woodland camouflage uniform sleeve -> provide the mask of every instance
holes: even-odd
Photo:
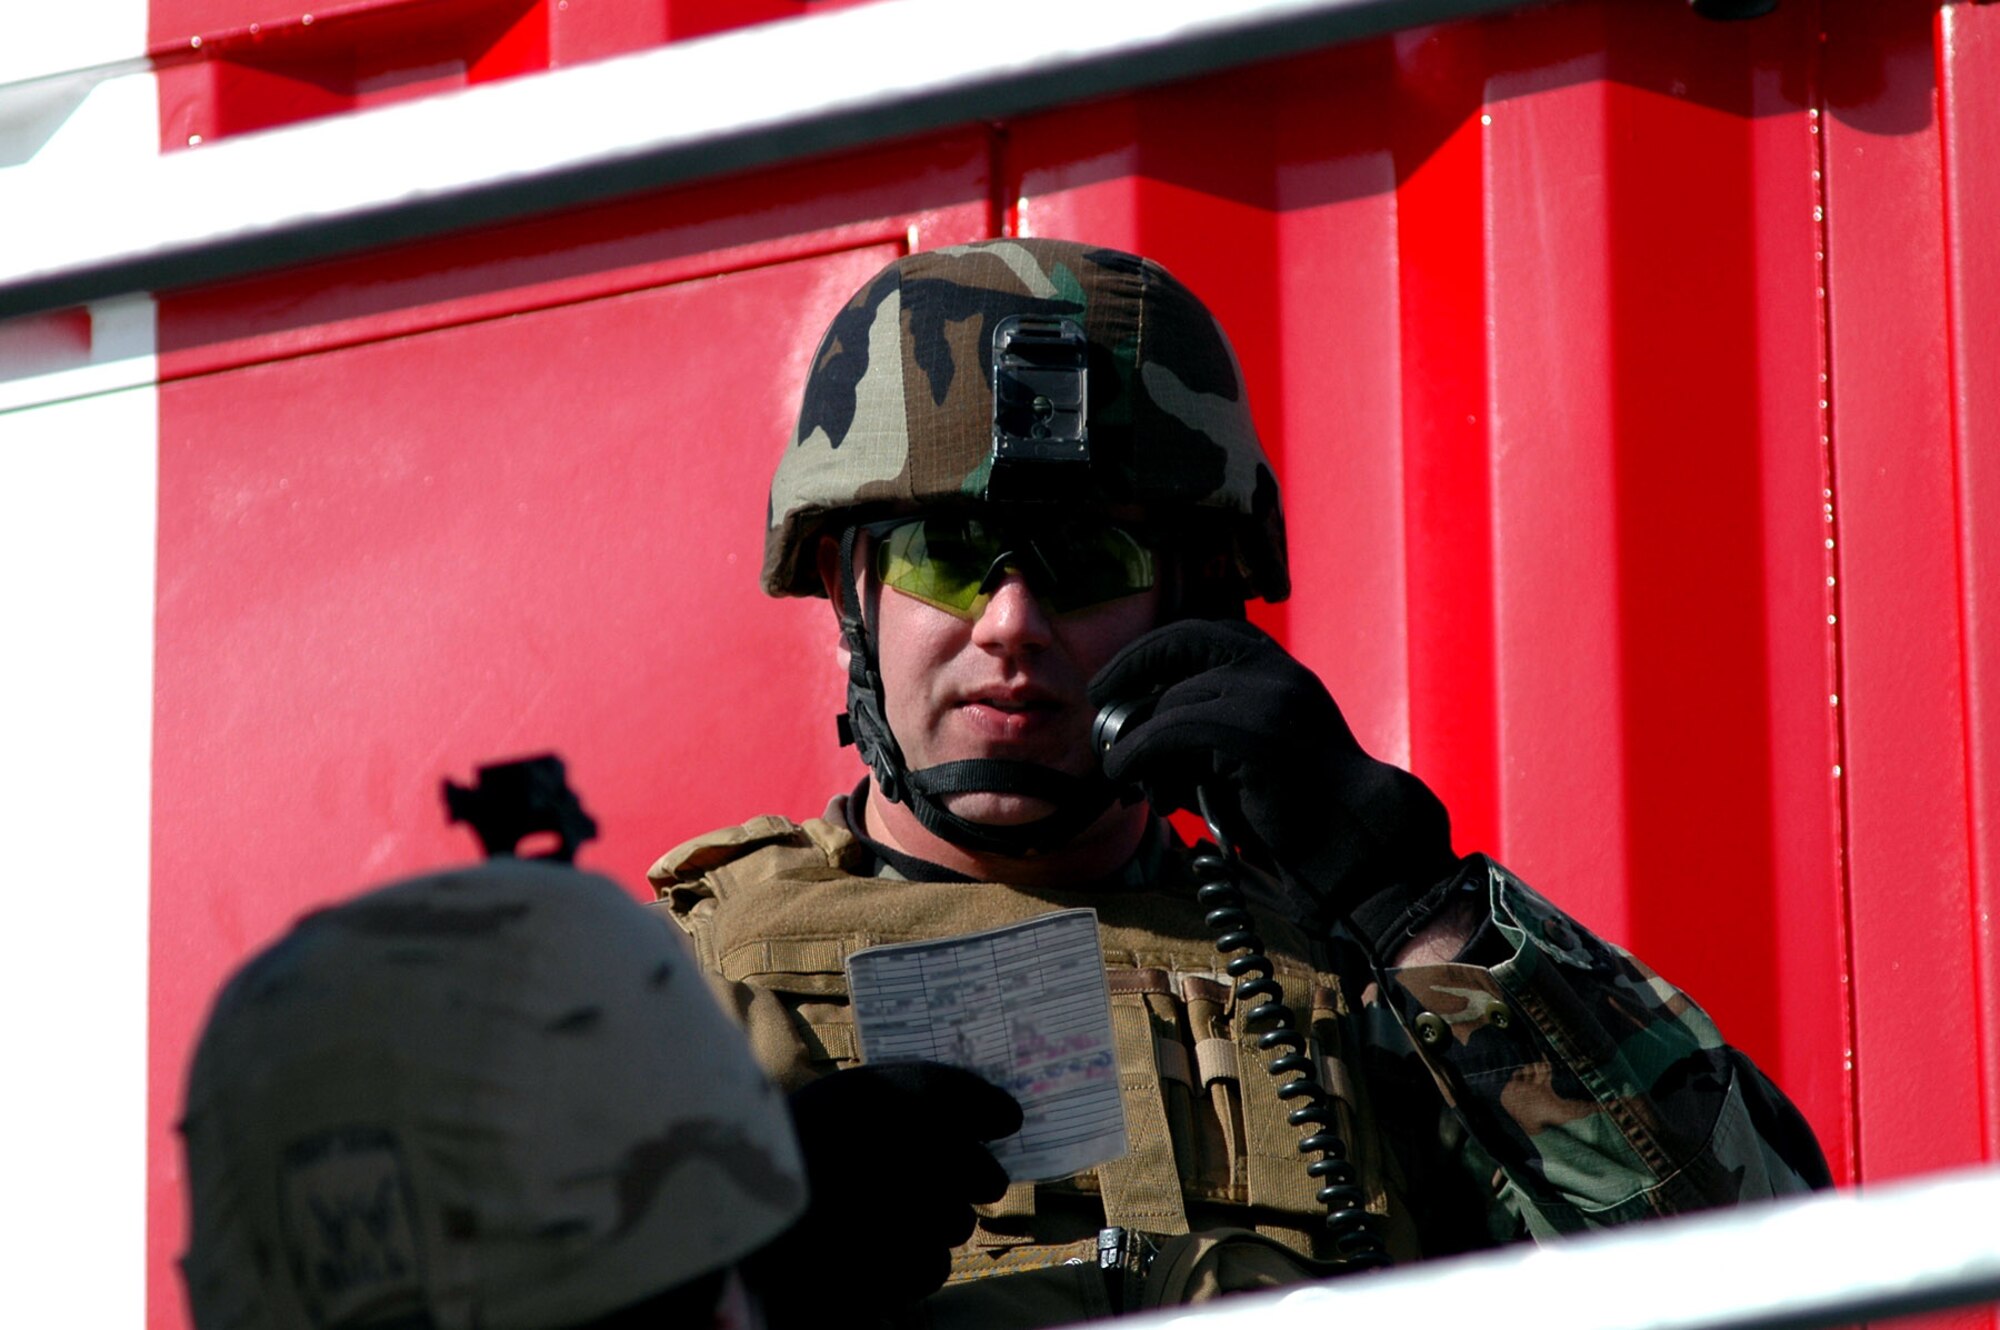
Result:
[[[1504,1173],[1499,1196],[1537,1238],[1822,1187],[1830,1182],[1825,1160],[1804,1118],[1746,1057],[1726,1044],[1701,1008],[1625,951],[1590,934],[1500,866],[1477,854],[1464,862],[1459,881],[1469,890],[1485,889],[1504,958],[1493,964],[1430,963],[1388,971],[1386,994],[1436,1081],[1472,1136]]]

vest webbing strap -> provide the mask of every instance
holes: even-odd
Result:
[[[806,939],[781,938],[750,941],[732,948],[720,959],[720,970],[724,977],[734,982],[772,974],[829,975],[825,991],[845,996],[844,964],[851,948],[845,940],[824,938]]]
[[[1128,1135],[1128,1154],[1098,1168],[1097,1173],[1107,1224],[1165,1234],[1185,1234],[1189,1230],[1159,1072],[1155,1060],[1155,1043],[1150,1015],[1139,995],[1121,995],[1112,1001],[1114,1040]]]
[[[1197,1088],[1193,1063],[1183,1045],[1176,1041],[1156,1036],[1154,1041],[1156,1064],[1164,1080],[1174,1080],[1191,1089]]]
[[[1195,1065],[1200,1078],[1199,1085],[1204,1088],[1217,1079],[1240,1080],[1240,1061],[1237,1045],[1228,1039],[1212,1037],[1198,1040],[1195,1049]]]

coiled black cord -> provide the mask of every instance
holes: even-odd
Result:
[[[1205,911],[1205,924],[1216,933],[1215,948],[1226,957],[1225,971],[1232,980],[1241,1020],[1249,1030],[1264,1029],[1257,1041],[1259,1051],[1275,1054],[1265,1067],[1268,1075],[1286,1078],[1277,1091],[1280,1101],[1297,1104],[1286,1114],[1289,1125],[1310,1132],[1297,1143],[1300,1154],[1313,1157],[1306,1171],[1319,1185],[1315,1200],[1327,1208],[1325,1227],[1331,1237],[1334,1262],[1348,1272],[1382,1268],[1392,1263],[1374,1216],[1365,1209],[1365,1195],[1344,1143],[1337,1133],[1334,1105],[1322,1085],[1305,1036],[1286,1001],[1241,889],[1233,839],[1206,787],[1197,789],[1197,803],[1213,840],[1195,845],[1191,867],[1198,881],[1197,900]]]

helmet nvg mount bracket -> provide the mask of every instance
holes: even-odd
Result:
[[[1088,348],[1081,327],[1072,319],[1009,315],[995,325],[992,340],[992,452],[985,496],[989,502],[1044,502],[1056,500],[1078,483],[1088,484],[1090,461],[1088,422]]]

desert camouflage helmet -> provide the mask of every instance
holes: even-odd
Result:
[[[721,1011],[672,927],[603,878],[553,864],[505,860],[385,887],[310,916],[237,973],[218,997],[194,1058],[183,1125],[194,1220],[184,1267],[196,1325],[203,1330],[335,1330],[386,1325],[499,1330],[584,1324],[737,1261],[788,1228],[805,1208],[805,1180],[783,1100],[753,1063],[742,1034]]]
[[[1086,502],[1137,507],[1154,516],[1180,520],[1208,518],[1226,534],[1245,593],[1277,601],[1290,592],[1279,488],[1255,434],[1240,367],[1220,326],[1196,297],[1157,262],[1066,240],[1005,239],[914,254],[893,262],[861,288],[833,319],[813,359],[795,433],[772,479],[763,584],[772,596],[820,594],[814,551],[819,537],[849,522],[986,499],[994,427],[993,331],[1007,316],[1065,318],[1079,323],[1088,345],[1089,480],[1077,493]]]

